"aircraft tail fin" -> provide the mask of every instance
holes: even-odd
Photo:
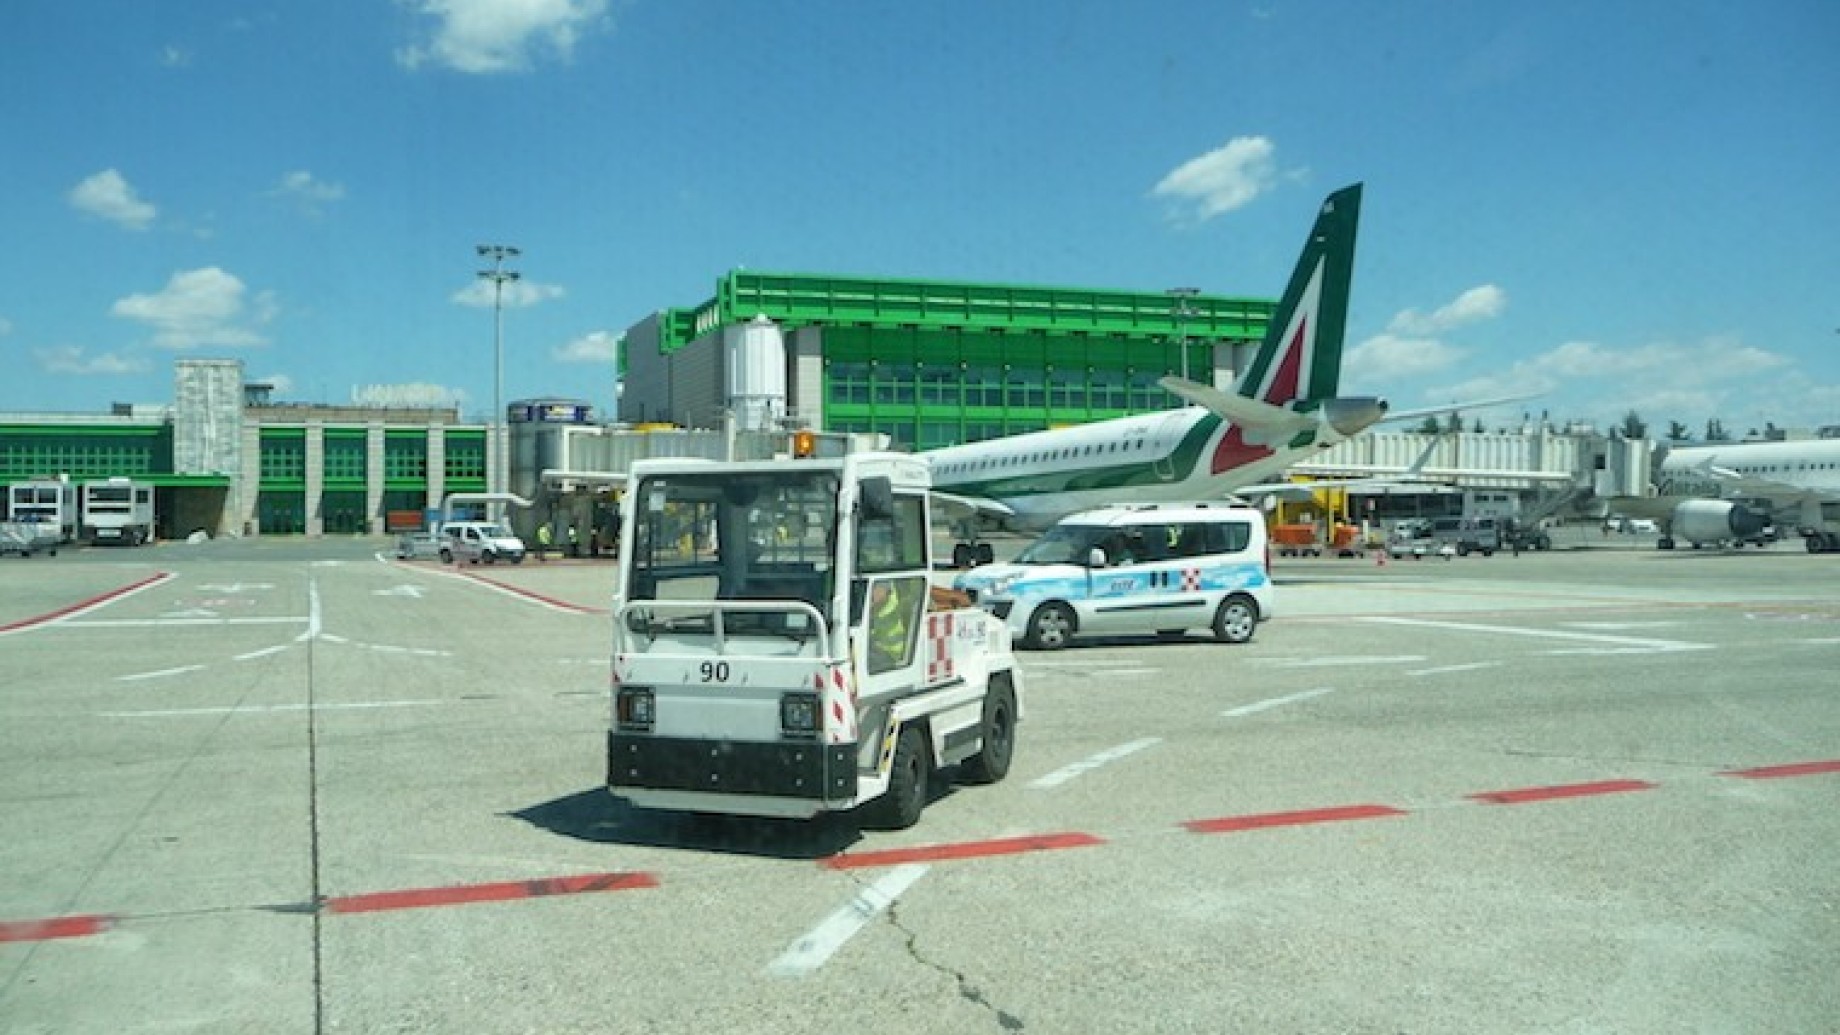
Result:
[[[1338,390],[1362,187],[1358,183],[1331,193],[1324,201],[1259,350],[1234,387],[1236,394],[1273,405],[1322,401],[1334,397]]]

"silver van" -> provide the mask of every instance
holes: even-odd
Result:
[[[522,563],[526,551],[523,542],[501,525],[487,521],[451,521],[442,525],[439,532],[440,558],[444,563],[452,563],[457,559],[475,563],[493,564],[501,560],[516,564]]]

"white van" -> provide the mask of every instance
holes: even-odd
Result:
[[[493,522],[483,521],[450,521],[441,526],[438,537],[440,558],[445,563],[453,563],[456,558],[475,563],[493,564],[502,559],[514,564],[522,563],[525,553],[525,544],[508,530]]]
[[[954,585],[1004,621],[1022,646],[1058,650],[1075,637],[1153,633],[1170,640],[1191,629],[1206,628],[1222,642],[1241,643],[1251,638],[1258,623],[1272,616],[1273,589],[1268,570],[1266,525],[1258,509],[1225,503],[1101,509],[1068,516],[1009,563],[983,565],[960,575]]]

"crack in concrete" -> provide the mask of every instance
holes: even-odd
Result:
[[[887,910],[888,923],[905,937],[905,947],[910,957],[916,962],[943,975],[949,976],[955,981],[958,994],[964,999],[991,1012],[1002,1030],[1008,1032],[1021,1032],[1026,1026],[1022,1018],[1002,1009],[991,1002],[977,986],[972,984],[965,973],[928,958],[920,952],[917,946],[918,933],[905,926],[897,915],[897,906],[891,903]]]

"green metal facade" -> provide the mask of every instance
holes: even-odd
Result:
[[[1181,316],[1168,293],[793,274],[736,270],[722,277],[713,298],[698,308],[663,313],[661,350],[669,354],[721,327],[764,315],[789,332],[812,326],[823,328],[823,426],[832,431],[882,431],[901,444],[923,449],[1164,408],[1175,402],[1156,382],[1167,373],[1211,371],[1216,343],[1260,341],[1275,307],[1271,300],[1202,295],[1187,299]],[[1186,363],[1179,342],[1187,340]]]

